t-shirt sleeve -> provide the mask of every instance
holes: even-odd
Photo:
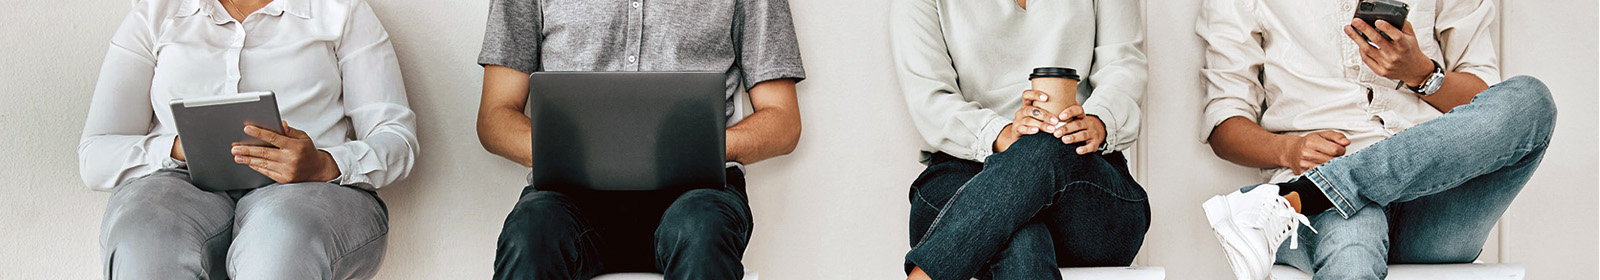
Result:
[[[540,49],[542,24],[542,11],[536,0],[492,0],[486,25],[484,40],[478,61],[479,65],[499,65],[509,67],[527,73],[532,73],[540,68],[538,50]]]
[[[787,0],[739,0],[735,20],[735,33],[739,50],[738,64],[743,74],[743,81],[747,90],[760,82],[788,78],[803,80],[805,76]]]

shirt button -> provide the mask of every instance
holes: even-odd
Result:
[[[634,8],[639,8],[641,7],[641,3],[637,1],[635,1],[630,5]]]
[[[633,63],[637,61],[637,60],[636,56],[628,56],[627,59],[628,62]]]
[[[1352,5],[1348,2],[1347,2],[1342,5],[1343,10],[1344,10],[1348,11],[1352,9]]]

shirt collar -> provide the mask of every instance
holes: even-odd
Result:
[[[201,14],[208,16],[216,24],[222,24],[227,23],[230,19],[224,7],[219,1],[211,0],[189,0],[183,2],[175,15],[177,17],[186,17]],[[280,16],[285,13],[292,14],[301,18],[311,18],[310,4],[305,0],[275,0],[256,12],[274,16]]]

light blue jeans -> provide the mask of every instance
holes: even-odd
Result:
[[[1457,107],[1440,117],[1413,127],[1355,153],[1336,158],[1310,170],[1304,176],[1316,184],[1335,206],[1329,211],[1309,216],[1318,234],[1301,227],[1301,248],[1296,250],[1280,247],[1277,261],[1313,273],[1316,279],[1381,279],[1386,277],[1388,263],[1461,263],[1475,261],[1492,227],[1533,174],[1546,150],[1555,124],[1556,106],[1546,86],[1535,78],[1518,76],[1496,85],[1477,95],[1469,104]]]
[[[185,171],[168,169],[127,182],[113,190],[101,229],[101,237],[105,278],[113,279],[370,279],[377,271],[386,246],[387,209],[375,194],[351,187],[322,182],[275,184],[249,191],[211,192],[195,188]]]

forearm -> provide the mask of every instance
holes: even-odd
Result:
[[[1468,104],[1479,93],[1487,89],[1488,85],[1480,78],[1474,74],[1463,72],[1447,72],[1443,83],[1438,91],[1431,95],[1421,96],[1423,100],[1442,112],[1448,113],[1455,107]],[[1408,85],[1413,85],[1420,84],[1421,78],[1416,81],[1405,81]]]
[[[484,109],[480,112],[477,124],[478,137],[482,146],[489,152],[524,166],[532,166],[532,154],[531,120],[522,113],[513,109],[503,108]]]
[[[1282,158],[1281,148],[1294,140],[1294,136],[1276,134],[1267,131],[1254,122],[1242,117],[1233,117],[1224,121],[1215,128],[1209,138],[1209,142],[1215,154],[1224,160],[1248,167],[1261,168],[1274,168],[1287,166]]]
[[[771,158],[788,154],[794,150],[797,145],[801,131],[801,124],[798,111],[787,108],[772,108],[759,110],[726,130],[726,154],[727,160],[746,164],[750,164]]]

